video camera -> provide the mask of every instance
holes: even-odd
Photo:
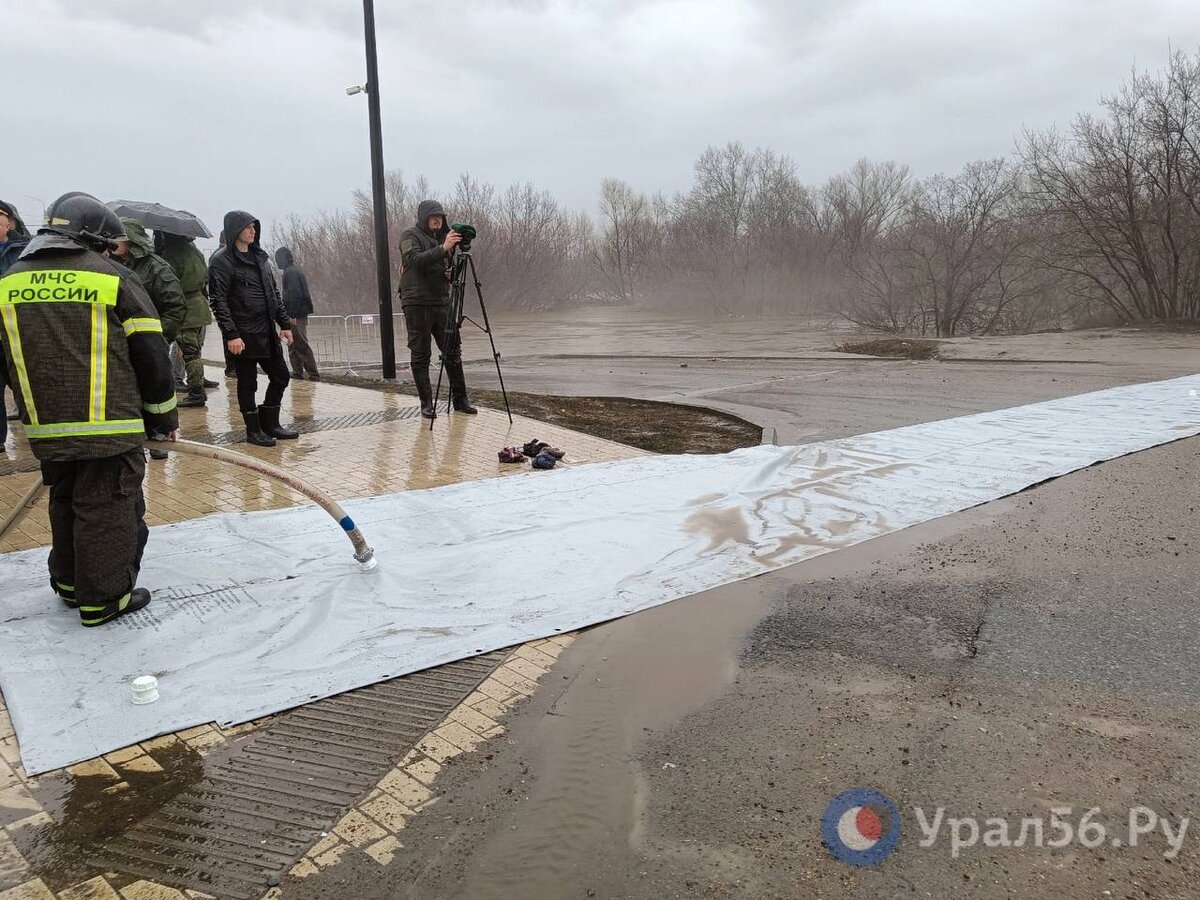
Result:
[[[450,225],[451,230],[459,234],[461,238],[458,248],[465,252],[469,252],[472,240],[477,236],[477,230],[474,225],[467,223],[454,223]]]

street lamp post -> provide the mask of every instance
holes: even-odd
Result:
[[[396,365],[394,339],[394,327],[387,225],[387,213],[383,159],[380,105],[380,94],[377,57],[374,6],[373,0],[363,0],[367,79],[365,88],[368,95],[370,146],[377,288],[380,320],[380,335],[383,379],[396,380]]]

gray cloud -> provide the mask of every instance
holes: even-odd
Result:
[[[500,184],[531,179],[574,206],[591,208],[601,177],[621,177],[646,190],[686,190],[695,156],[708,144],[737,139],[790,154],[808,180],[818,181],[864,155],[908,161],[921,174],[955,169],[971,158],[1008,154],[1020,129],[1063,124],[1120,83],[1132,66],[1158,67],[1173,47],[1191,50],[1200,45],[1200,21],[1181,0],[976,3],[971,0],[545,0],[414,3],[380,0],[378,12],[387,165],[447,187],[461,170]],[[37,0],[7,5],[0,17],[0,49],[11,77],[4,98],[7,139],[0,195],[31,208],[69,188],[193,208],[215,227],[228,207],[250,208],[268,222],[348,203],[351,190],[369,184],[365,98],[344,96],[344,86],[363,81],[360,5],[352,0],[185,0],[165,4],[155,0]]]

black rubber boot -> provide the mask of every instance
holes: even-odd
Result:
[[[436,410],[433,400],[433,393],[428,370],[413,369],[412,374],[413,380],[419,394],[421,409],[421,414],[424,418],[432,420],[437,417]]]
[[[259,406],[258,411],[263,433],[277,439],[297,439],[300,433],[290,427],[280,424],[280,407]]]
[[[452,363],[447,361],[446,368],[450,383],[452,406],[453,410],[472,415],[477,414],[478,410],[473,406],[468,395],[461,361]]]
[[[81,624],[85,627],[93,627],[107,623],[127,613],[134,612],[143,608],[150,603],[151,595],[149,591],[143,588],[134,588],[125,600],[97,605],[90,605],[85,601],[80,603],[78,607],[81,619]]]
[[[206,394],[203,387],[189,389],[187,395],[176,403],[178,408],[202,408],[206,406]]]
[[[257,446],[272,447],[276,444],[275,438],[263,432],[260,422],[260,416],[259,411],[242,413],[246,428],[246,441]]]

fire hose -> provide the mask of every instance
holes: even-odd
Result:
[[[355,559],[364,570],[375,569],[378,564],[373,551],[360,530],[338,502],[323,491],[279,468],[252,456],[209,444],[180,440],[171,442],[146,440],[145,447],[157,450],[168,449],[174,452],[226,462],[275,479],[321,506],[339,525],[353,545]],[[46,488],[39,477],[0,524],[0,539],[23,518],[25,514],[35,503]]]

